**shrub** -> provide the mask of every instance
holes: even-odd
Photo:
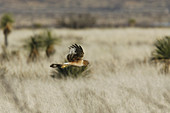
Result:
[[[44,46],[46,49],[46,56],[49,57],[55,53],[55,49],[54,46],[55,44],[59,44],[60,42],[60,41],[59,37],[53,36],[51,32],[50,31],[46,31],[40,34],[41,39],[40,37],[40,39],[42,43],[41,43],[43,48]]]
[[[96,18],[93,16],[89,14],[73,14],[68,17],[65,17],[61,18],[58,22],[59,26],[64,27],[72,28],[77,29],[82,28],[93,27],[93,26],[96,22]]]
[[[132,18],[128,20],[128,26],[131,26],[132,27],[136,25],[136,20]]]
[[[24,47],[29,49],[30,51],[29,58],[29,62],[30,60],[35,61],[39,56],[39,50],[42,49],[42,51],[45,47],[46,49],[46,55],[49,57],[55,53],[54,45],[60,43],[60,39],[58,37],[54,36],[53,37],[50,31],[46,31],[41,33],[30,37],[29,39],[25,40],[25,44]]]
[[[35,37],[31,37],[31,40],[29,44],[30,49],[30,53],[29,56],[28,61],[36,61],[39,56],[39,52],[38,47],[39,49],[40,44],[36,39],[36,35]]]
[[[39,35],[35,35],[30,37],[27,39],[23,41],[25,41],[24,48],[27,50],[29,50],[29,55],[28,59],[29,63],[31,61],[37,61],[37,60],[39,57],[39,49],[41,48],[42,44],[42,42],[40,40],[41,36]]]
[[[11,14],[4,14],[1,18],[1,26],[2,28],[6,27],[7,23],[8,23],[12,24],[14,21],[14,20]]]
[[[161,63],[163,64],[163,68],[162,69],[164,73],[168,73],[169,72],[170,58],[170,37],[168,36],[166,36],[162,39],[160,39],[155,42],[154,46],[156,47],[152,54],[152,56],[151,60],[157,62],[157,63]]]
[[[56,71],[53,71],[53,73],[52,77],[61,78],[71,77],[74,78],[83,77],[87,76],[90,72],[89,66],[82,66],[80,67],[71,65],[69,66],[68,66],[64,68],[59,68],[61,67],[56,68]]]
[[[33,27],[36,28],[42,28],[44,26],[40,23],[33,23]]]

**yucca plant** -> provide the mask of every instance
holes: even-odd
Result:
[[[59,43],[60,41],[58,37],[52,36],[52,33],[49,31],[47,31],[39,35],[42,37],[38,39],[42,40],[40,41],[42,42],[42,46],[46,48],[46,56],[48,57],[52,56],[55,52],[55,50],[54,45]]]
[[[59,43],[59,38],[52,36],[52,35],[50,31],[47,31],[46,35],[47,35],[44,40],[44,43],[46,47],[46,53],[47,57],[49,57],[55,53],[55,50],[54,45],[58,43]]]
[[[30,44],[31,50],[29,56],[29,60],[35,61],[35,59],[36,61],[39,55],[38,46],[38,44],[35,40],[35,38],[31,38],[31,43]]]
[[[156,62],[159,63],[163,64],[163,65],[162,69],[164,73],[169,73],[170,59],[170,36],[166,36],[162,39],[160,39],[155,42],[154,46],[156,47],[152,54],[152,56],[151,60]]]
[[[12,29],[12,24],[14,21],[11,15],[9,14],[4,14],[1,19],[1,26],[3,29],[4,39],[6,40],[4,40],[6,48],[8,45],[8,36]]]
[[[25,43],[24,47],[29,49],[30,51],[28,59],[29,63],[30,61],[34,61],[38,60],[39,56],[39,48],[41,47],[41,43],[38,38],[40,38],[40,36],[39,35],[35,35],[35,36],[30,37],[30,39],[25,42],[26,44]]]
[[[39,56],[39,52],[40,48],[41,50],[45,48],[46,48],[46,53],[47,57],[49,57],[55,53],[55,50],[54,45],[59,43],[60,41],[58,37],[52,36],[51,32],[49,31],[48,31],[38,34],[35,35],[30,38],[28,39],[30,40],[24,40],[25,42],[24,48],[25,47],[30,49],[29,60],[30,62],[30,60],[33,61],[37,60],[37,59]]]
[[[64,68],[59,68],[61,67],[56,68],[56,71],[53,71],[53,76],[51,77],[63,78],[70,77],[75,78],[87,76],[90,72],[90,70],[89,66],[82,66],[80,67],[71,65],[69,66],[68,66]]]

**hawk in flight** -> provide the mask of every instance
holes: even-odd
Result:
[[[75,44],[69,47],[69,55],[68,53],[67,58],[68,62],[61,64],[51,64],[50,67],[55,68],[59,67],[60,68],[64,68],[71,65],[74,66],[79,66],[77,67],[86,66],[90,63],[86,60],[81,59],[83,58],[84,54],[82,47],[79,45]]]

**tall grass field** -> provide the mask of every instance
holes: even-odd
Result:
[[[30,50],[24,47],[25,40],[34,35],[43,31],[42,29],[32,31],[27,29],[15,30],[12,31],[8,38],[9,44],[6,51],[8,55],[4,56],[3,46],[0,50],[0,113],[170,113],[170,74],[161,73],[161,65],[150,62],[152,51],[155,49],[154,44],[155,41],[165,36],[170,36],[170,28],[123,28],[97,29],[92,29],[73,30],[69,29],[51,29],[52,34],[60,38],[60,43],[55,45],[55,54],[48,59],[45,54],[45,50],[40,50],[39,56],[37,62],[28,62],[29,51]],[[74,43],[81,45],[84,51],[84,59],[90,62],[89,67],[90,71],[87,76],[84,76],[76,78],[69,77],[65,78],[55,78],[51,76],[55,70],[49,67],[53,63],[63,63],[65,60],[69,50],[68,47]],[[0,30],[0,45],[4,46],[4,39],[3,32]]]

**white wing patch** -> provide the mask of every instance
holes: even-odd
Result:
[[[69,48],[69,54],[76,54],[76,48]]]

